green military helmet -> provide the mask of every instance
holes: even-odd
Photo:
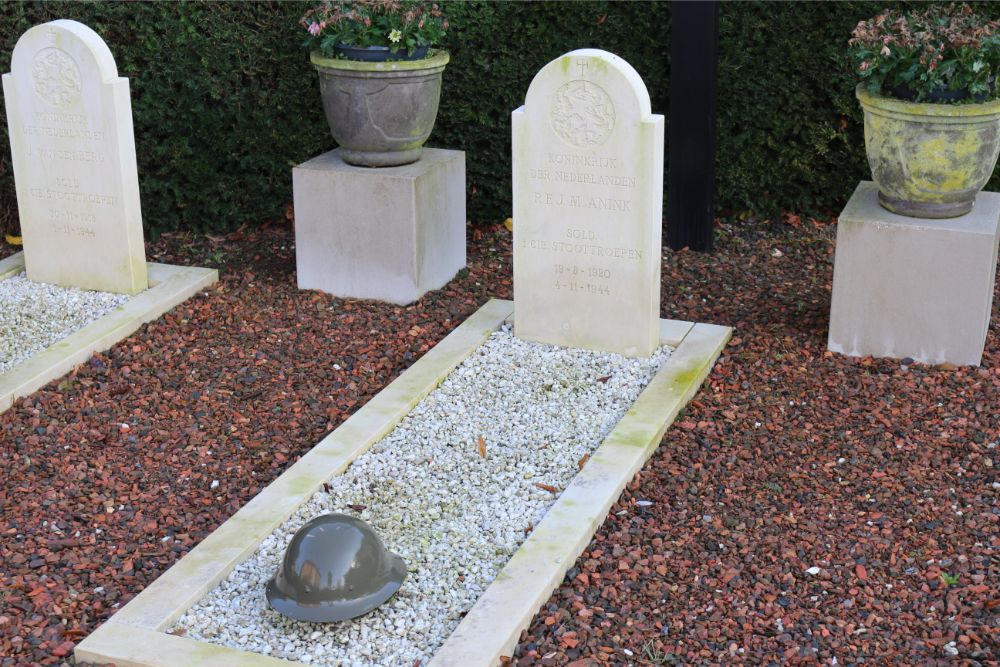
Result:
[[[408,571],[403,559],[387,550],[373,528],[362,520],[341,513],[330,513],[313,518],[300,528],[292,538],[284,556],[281,568],[267,584],[266,595],[271,609],[293,619],[314,622],[329,622],[349,619],[365,614],[386,601],[399,589]]]

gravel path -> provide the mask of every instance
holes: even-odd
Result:
[[[285,658],[326,665],[410,665],[430,658],[510,558],[579,469],[579,463],[600,444],[669,355],[670,348],[661,348],[648,359],[628,359],[616,354],[582,351],[520,341],[507,328],[493,335],[387,435],[330,482],[265,541],[258,550],[176,624],[191,637]],[[396,598],[369,614],[345,623],[317,624],[290,621],[268,608],[263,593],[266,582],[280,567],[282,555],[293,534],[309,519],[328,512],[353,512],[373,525],[389,549],[407,561],[409,574]]]
[[[513,663],[547,665],[640,664],[644,665],[995,664],[1000,658],[1000,488],[1000,290],[997,294],[982,368],[932,367],[827,354],[825,347],[832,269],[832,229],[785,216],[790,224],[728,223],[718,226],[715,255],[664,250],[662,313],[668,317],[733,325],[736,334],[708,379],[640,474],[633,480],[579,560],[524,633]],[[138,592],[487,299],[510,296],[510,233],[498,226],[469,233],[469,271],[410,307],[347,301],[295,289],[293,236],[289,225],[217,242],[191,236],[167,235],[146,249],[151,261],[221,267],[222,283],[193,298],[77,370],[0,413],[0,591],[0,665],[59,665],[78,641]]]
[[[24,272],[0,282],[0,375],[49,346],[75,332],[109,312],[125,304],[130,298],[126,295],[67,288],[28,280]]]

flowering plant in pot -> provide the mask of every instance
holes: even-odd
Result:
[[[410,0],[363,0],[356,2],[326,2],[307,11],[300,22],[310,35],[307,45],[327,58],[341,55],[352,60],[413,60],[426,57],[429,47],[443,39],[449,26],[438,5]]]
[[[967,4],[926,5],[910,12],[887,10],[870,19],[858,23],[848,44],[860,81],[855,92],[864,110],[866,150],[882,206],[894,212],[914,217],[931,218],[960,217],[971,210],[976,195],[990,178],[1000,152],[1000,102],[995,80],[1000,69],[1000,23],[978,16]]]
[[[445,36],[449,24],[436,4],[410,0],[359,0],[352,2],[328,0],[304,13],[299,24],[307,31],[312,63],[318,73],[324,110],[333,136],[341,148],[341,156],[347,163],[370,167],[396,166],[417,161],[435,123],[440,97],[442,73],[450,58],[448,53],[432,47]]]

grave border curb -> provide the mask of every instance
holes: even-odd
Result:
[[[137,330],[145,323],[155,319],[219,279],[217,269],[148,263],[149,288],[131,298],[128,302],[29,358],[0,376],[0,414],[9,409],[18,398],[31,394],[51,381],[64,375],[96,353],[105,351]],[[0,261],[0,281],[24,271],[23,253],[17,253]]]
[[[77,662],[113,663],[119,667],[167,667],[190,664],[210,666],[287,667],[301,663],[165,633],[169,627],[249,555],[331,476],[342,473],[352,461],[392,430],[404,416],[505,322],[512,321],[513,301],[491,299],[337,428],[74,648]],[[660,320],[660,343],[675,346],[675,351],[489,587],[431,660],[431,665],[493,665],[510,652],[521,632],[588,542],[625,485],[657,447],[667,427],[702,384],[731,335],[730,327],[668,320]]]

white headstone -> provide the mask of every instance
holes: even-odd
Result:
[[[602,50],[584,49],[565,54],[540,70],[529,87],[524,105],[513,112],[514,326],[517,337],[558,345],[616,352],[629,356],[649,356],[658,343],[661,247],[664,117],[652,114],[648,92],[637,72],[625,60]]]
[[[31,280],[70,287],[133,294],[148,288],[128,79],[119,77],[113,57],[105,42],[90,28],[72,20],[57,20],[31,28],[21,36],[13,51],[11,72],[2,77],[27,275]]]

